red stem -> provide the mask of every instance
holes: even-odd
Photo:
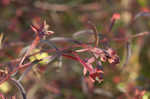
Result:
[[[83,66],[90,72],[94,71],[93,70],[93,69],[86,64],[79,56],[77,53],[73,52],[72,53]]]

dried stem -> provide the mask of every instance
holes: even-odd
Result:
[[[131,36],[132,39],[139,37],[140,37],[150,34],[150,32],[142,32]]]
[[[33,42],[30,47],[25,54],[21,60],[19,64],[20,67],[23,63],[25,59],[30,53],[37,45],[39,43],[40,39],[37,35],[35,39]]]
[[[12,75],[13,74],[17,72],[19,70],[30,66],[30,65],[38,63],[38,62],[42,60],[36,60],[32,62],[29,62],[25,64],[20,67],[18,67],[8,74],[4,79],[0,81],[0,85],[1,84],[5,81],[9,79]]]
[[[116,20],[114,19],[113,19],[108,29],[108,33],[111,32],[112,28],[113,27]]]
[[[12,80],[14,84],[15,83],[16,86],[19,90],[22,96],[22,99],[28,99],[26,97],[26,93],[24,88],[22,84],[18,81],[13,78],[11,78],[11,82]]]
[[[127,65],[131,56],[131,42],[128,41],[126,44],[126,58],[124,63],[123,66],[124,67]]]
[[[93,30],[95,38],[95,46],[96,48],[99,44],[99,41],[98,32],[96,28],[95,24],[93,24],[93,23],[89,21],[88,24],[89,24],[91,29]]]
[[[26,76],[24,75],[28,75],[26,74],[31,70],[34,65],[28,67],[27,68],[19,78],[18,81],[20,81]]]
[[[84,61],[85,60],[82,60],[76,52],[72,52],[72,53],[77,59],[88,71],[92,72],[94,70],[92,68],[87,65]]]

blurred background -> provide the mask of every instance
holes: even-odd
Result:
[[[42,22],[44,19],[50,25],[50,29],[56,33],[48,38],[59,37],[72,37],[73,34],[79,31],[87,29],[86,22],[89,20],[95,24],[98,30],[102,35],[106,35],[110,38],[123,38],[143,32],[150,31],[150,17],[146,16],[138,17],[135,22],[134,18],[137,14],[143,11],[145,12],[149,12],[150,6],[150,0],[0,0],[0,33],[4,35],[3,45],[5,48],[0,51],[0,63],[8,62],[19,57],[19,54],[23,48],[30,44],[35,37],[34,33],[31,29],[29,25]],[[32,69],[22,82],[26,90],[28,99],[141,99],[139,98],[135,98],[136,95],[141,95],[144,89],[145,92],[143,98],[144,99],[150,99],[150,71],[150,46],[149,44],[150,40],[150,36],[147,35],[142,37],[136,38],[133,41],[129,40],[129,44],[124,41],[110,40],[109,45],[114,49],[115,49],[120,58],[120,63],[116,66],[111,66],[108,64],[103,64],[104,70],[104,81],[100,84],[91,85],[83,76],[81,64],[66,58],[61,58],[48,65],[43,64],[39,64]],[[0,85],[0,93],[1,93],[8,97],[15,95],[19,98],[16,99],[21,99],[20,93],[17,88],[13,85],[11,81],[8,81]],[[120,20],[117,20],[114,25],[111,32],[107,32],[108,27],[111,23],[111,19],[114,13],[120,13]],[[78,40],[88,41],[91,36],[85,35],[80,36],[82,37],[77,37]],[[61,48],[65,45],[67,46],[67,44],[63,44],[56,43],[57,46]],[[62,64],[62,67],[58,67],[58,64]],[[128,55],[130,57],[127,59]]]

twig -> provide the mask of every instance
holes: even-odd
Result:
[[[21,60],[19,64],[20,67],[23,63],[25,59],[35,47],[36,47],[40,40],[41,39],[37,36],[34,41],[33,41],[31,45]]]
[[[127,65],[131,56],[131,42],[127,41],[126,46],[126,58],[124,63],[123,66],[124,67]]]
[[[28,99],[26,97],[26,93],[24,88],[22,84],[18,81],[13,78],[9,78],[12,79],[10,80],[14,82],[16,86],[19,90],[21,92],[22,98],[23,99]]]
[[[108,31],[108,33],[112,31],[112,29],[115,23],[115,19],[114,21],[113,19],[109,26]]]
[[[117,41],[125,41],[132,40],[136,38],[143,37],[141,36],[149,35],[150,33],[150,32],[140,32],[142,33],[137,33],[137,34],[126,37],[122,38],[112,38],[112,40]]]
[[[131,36],[131,39],[134,39],[135,38],[144,36],[150,34],[150,32],[142,32]]]
[[[36,47],[40,41],[42,39],[46,37],[46,35],[49,35],[55,33],[52,31],[48,31],[48,24],[47,26],[46,21],[44,21],[42,25],[38,28],[33,25],[31,25],[32,30],[35,32],[36,36],[30,47],[27,51],[24,56],[21,60],[19,64],[19,67],[22,65],[25,59],[30,53],[35,47],[36,49]]]
[[[120,14],[116,13],[114,13],[111,19],[111,23],[108,29],[108,32],[111,32],[114,25],[116,21],[116,20],[120,19]]]
[[[34,65],[32,65],[28,67],[19,78],[17,81],[21,81],[25,76],[26,74],[27,76],[27,73],[31,70]]]
[[[35,64],[40,61],[42,60],[36,60],[32,62],[29,62],[25,64],[20,67],[15,68],[13,71],[8,74],[5,78],[0,81],[0,85],[1,84],[5,81],[9,79],[12,75],[13,74],[17,72],[18,70],[28,67],[33,64]]]
[[[76,52],[72,52],[72,53],[76,58],[78,62],[79,60],[80,64],[81,64],[89,71],[93,71],[93,69],[87,65],[84,61],[85,60],[82,60]]]
[[[40,60],[36,60],[31,63],[30,65],[19,78],[18,81],[21,81],[25,76],[32,68],[37,62],[47,59],[49,59],[49,63],[50,63],[55,59],[60,56],[60,54],[56,54],[56,55],[46,57]]]
[[[150,16],[150,12],[146,12],[142,11],[144,12],[139,12],[139,13],[135,15],[134,19],[135,21],[138,17],[145,16]]]
[[[93,22],[88,21],[88,25],[90,25],[90,28],[93,30],[95,38],[95,46],[96,48],[99,44],[99,41],[98,32],[96,28],[95,24],[91,23]]]
[[[58,65],[57,63],[58,67],[58,70],[56,71],[60,71],[59,70],[62,66],[63,62],[62,64],[62,58],[64,57],[60,56],[58,59]]]
[[[45,10],[55,11],[58,12],[58,11],[61,12],[72,11],[70,10],[76,9],[82,11],[99,11],[101,8],[97,2],[88,4],[73,6],[72,6],[61,4],[51,4],[47,2],[43,2],[37,1],[39,2],[35,2],[34,5],[35,7]]]
[[[81,42],[76,40],[72,38],[60,37],[55,37],[51,39],[50,40],[50,41],[55,42],[69,42],[70,44],[70,42],[78,44],[81,44]]]
[[[75,38],[76,38],[81,35],[88,34],[93,34],[93,30],[91,29],[84,29],[86,30],[81,30],[74,33],[73,33],[72,37]]]
[[[58,53],[59,51],[59,49],[49,40],[41,40],[42,43],[46,43],[47,44],[52,48],[54,48]]]

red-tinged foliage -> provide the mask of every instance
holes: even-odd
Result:
[[[11,0],[1,0],[2,5],[4,6],[8,6],[10,4]]]
[[[0,7],[1,14],[0,17],[0,28],[4,35],[4,39],[0,33],[0,62],[0,84],[6,81],[11,83],[8,84],[14,84],[19,89],[17,90],[11,85],[12,88],[6,93],[6,97],[0,94],[0,98],[7,99],[7,94],[10,98],[11,95],[21,93],[23,99],[27,99],[27,96],[33,99],[49,98],[52,99],[58,98],[67,99],[82,99],[86,98],[95,99],[142,99],[144,93],[148,91],[145,88],[149,87],[149,79],[144,77],[137,80],[138,76],[140,76],[141,72],[140,70],[144,68],[143,62],[137,62],[143,59],[145,64],[149,66],[146,62],[147,57],[145,57],[147,54],[145,46],[146,39],[142,39],[138,43],[135,38],[143,37],[150,34],[150,32],[144,30],[149,28],[149,24],[144,22],[146,18],[137,18],[142,16],[146,17],[150,16],[150,11],[147,6],[143,6],[144,3],[137,5],[137,1],[123,0],[120,2],[109,0],[97,2],[94,1],[82,0],[57,1],[53,0],[46,1],[26,0],[22,1],[18,0],[0,0],[1,9]],[[43,19],[46,19],[48,23],[52,24],[52,28],[56,34],[52,31],[49,31],[46,21],[42,22]],[[142,49],[144,45],[144,55],[139,53]],[[83,80],[84,84],[81,84],[81,77]],[[127,84],[132,81],[135,84]],[[19,99],[17,94],[14,98]],[[95,82],[101,83],[97,86]],[[116,14],[111,11],[118,11]],[[82,65],[82,67],[77,67],[77,65]],[[115,24],[119,18],[118,24]],[[116,68],[109,67],[113,65]],[[77,29],[85,29],[80,31]],[[79,32],[72,33],[77,30]],[[31,33],[35,31],[35,35]],[[39,51],[34,53],[37,49]],[[100,84],[104,81],[103,85]],[[148,2],[147,0],[142,2]],[[138,6],[142,4],[142,7]],[[24,92],[26,88],[27,92]],[[135,5],[134,7],[130,5]],[[136,86],[140,85],[140,87]]]
[[[1,99],[5,99],[4,95],[0,93],[0,95]]]
[[[98,81],[100,84],[103,80],[103,73],[104,73],[102,69],[98,68],[101,66],[97,66],[94,70],[94,72],[90,73],[89,76],[92,81],[93,82]]]
[[[146,91],[145,90],[141,90],[137,89],[135,91],[135,99],[141,99],[144,95]]]
[[[150,9],[145,7],[140,9],[142,10],[140,11],[145,12],[150,12]]]
[[[77,59],[84,67],[86,69],[90,72],[93,72],[93,68],[86,64],[86,62],[80,58],[78,54],[73,52],[73,56],[74,54]]]
[[[33,25],[31,25],[32,30],[34,31],[37,36],[39,36],[39,38],[42,38],[46,36],[46,35],[50,35],[54,33],[53,31],[48,31],[48,27],[49,27],[46,23],[46,21],[44,21],[42,25],[39,27],[37,27]]]
[[[120,19],[120,14],[118,13],[114,13],[111,19],[111,21]]]
[[[108,62],[111,64],[118,64],[120,61],[119,57],[113,49],[110,48],[105,51],[109,54]]]

